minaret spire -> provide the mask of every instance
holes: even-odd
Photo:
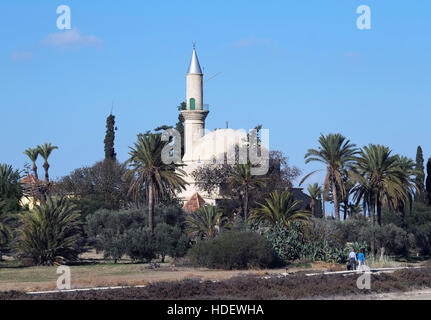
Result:
[[[193,50],[191,59],[189,67],[187,74],[198,74],[202,75],[203,74],[201,69],[197,55],[195,45],[195,41],[193,44]]]

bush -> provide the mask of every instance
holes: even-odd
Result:
[[[304,254],[304,249],[306,245],[307,240],[304,235],[304,231],[301,225],[297,223],[293,223],[291,228],[287,229],[283,226],[279,225],[263,230],[262,233],[270,243],[272,248],[277,255],[280,259],[286,262],[296,260],[301,258]]]
[[[95,247],[97,251],[103,251],[104,257],[105,259],[109,258],[113,259],[115,263],[125,255],[127,247],[127,243],[124,235],[120,233],[113,230],[105,230],[100,236],[97,240]]]
[[[103,251],[105,258],[112,258],[115,262],[127,254],[132,260],[150,260],[160,255],[163,262],[167,255],[175,258],[183,256],[186,254],[188,248],[189,240],[181,228],[183,219],[183,214],[178,212],[178,207],[155,207],[155,220],[156,224],[153,234],[146,228],[147,224],[147,213],[146,209],[135,209],[115,211],[103,209],[96,212],[87,217],[87,223],[85,229],[90,243],[99,251]]]
[[[410,234],[401,228],[391,223],[386,225],[363,228],[361,231],[361,238],[365,240],[366,239],[369,241],[374,235],[376,242],[376,249],[384,248],[385,254],[394,255],[407,255],[409,251],[414,245],[415,239],[414,235]]]
[[[133,260],[138,261],[143,261],[145,260],[150,261],[156,257],[156,247],[154,237],[151,232],[149,228],[139,228],[135,229],[127,230],[124,235],[125,243],[125,253]]]
[[[428,255],[431,254],[431,222],[427,222],[427,223],[417,226],[416,226],[414,231],[416,246],[419,252],[424,255]]]
[[[311,224],[305,225],[298,222],[291,223],[289,228],[279,225],[261,231],[264,236],[269,240],[273,249],[281,260],[287,263],[298,259],[312,261],[320,261],[340,263],[346,263],[349,251],[352,244],[348,246],[340,231],[336,222],[327,220],[317,219],[313,219]],[[353,244],[359,246],[359,244]]]
[[[431,207],[419,201],[415,201],[413,205],[413,211],[406,214],[406,219],[409,232],[415,235],[416,248],[421,254],[426,255],[431,254]]]
[[[192,264],[196,266],[228,270],[235,269],[262,268],[270,267],[276,262],[274,253],[268,240],[254,232],[246,232],[230,231],[222,234],[214,239],[198,241],[189,251],[189,257]]]
[[[162,262],[164,262],[166,256],[168,255],[174,258],[181,257],[185,255],[187,251],[189,242],[189,238],[184,234],[179,226],[171,226],[165,223],[159,223],[155,228],[154,232],[155,238],[155,246],[157,251],[161,256]]]
[[[349,219],[345,221],[328,221],[328,223],[332,223],[336,229],[335,233],[336,233],[338,238],[343,242],[356,242],[369,241],[369,238],[365,238],[363,234],[364,230],[371,228],[371,223],[366,219],[362,216],[358,216],[357,218],[353,219]]]

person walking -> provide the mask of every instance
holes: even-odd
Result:
[[[364,249],[361,249],[359,253],[358,254],[358,259],[357,259],[359,263],[358,268],[360,268],[365,265],[365,260]]]
[[[350,266],[350,270],[356,270],[357,259],[355,251],[352,248],[352,250],[349,254],[349,260]]]

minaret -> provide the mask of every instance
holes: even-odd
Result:
[[[194,45],[190,64],[186,77],[186,110],[182,110],[181,112],[184,118],[184,143],[185,153],[183,159],[184,162],[191,161],[197,161],[197,155],[194,155],[193,150],[193,143],[204,135],[205,120],[209,112],[208,110],[203,110],[203,76]]]

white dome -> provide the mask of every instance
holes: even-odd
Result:
[[[244,130],[222,129],[218,129],[207,134],[195,142],[193,149],[193,159],[197,159],[201,162],[207,162],[211,163],[215,160],[224,161],[225,154],[227,154],[234,158],[235,152],[235,146],[246,147],[247,135]]]

